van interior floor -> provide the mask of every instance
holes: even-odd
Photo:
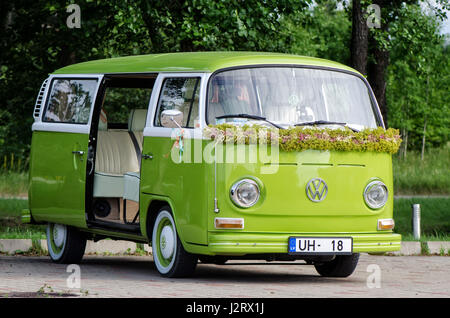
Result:
[[[95,219],[98,221],[107,222],[130,225],[139,225],[139,203],[131,200],[125,200],[122,198],[96,198],[96,203],[94,203],[94,209]],[[98,210],[98,205],[105,205],[100,213]]]

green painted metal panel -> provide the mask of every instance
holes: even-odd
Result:
[[[23,209],[21,212],[21,223],[28,224],[26,223],[31,223],[31,214],[29,209]]]
[[[177,149],[173,147],[175,141],[167,137],[144,137],[143,148],[143,154],[151,154],[154,159],[142,159],[141,166],[141,182],[140,186],[141,196],[141,211],[147,211],[148,207],[151,202],[151,198],[157,200],[166,200],[171,206],[174,212],[174,219],[181,238],[184,242],[199,244],[207,244],[207,204],[209,195],[208,190],[211,186],[213,181],[207,167],[204,163],[192,163],[194,159],[194,152],[185,147],[186,151],[182,155],[183,160],[179,163],[179,153]],[[202,145],[200,141],[200,152]],[[141,220],[146,220],[148,216]]]
[[[285,64],[308,65],[336,68],[357,72],[351,68],[339,63],[317,58],[310,57],[276,53],[254,52],[190,52],[186,53],[153,54],[123,57],[91,61],[75,64],[57,70],[52,74],[94,74],[117,73],[134,73],[157,72],[213,72],[219,69],[236,66],[266,64]]]
[[[220,214],[209,213],[209,228],[213,226],[215,216],[245,218],[245,232],[278,232],[291,233],[307,232],[311,233],[344,232],[377,232],[377,218],[392,218],[393,202],[393,188],[391,156],[387,154],[367,152],[363,153],[308,150],[300,152],[280,152],[277,160],[272,166],[261,162],[244,164],[234,163],[219,163],[217,169],[218,176],[217,183],[218,200],[220,209]],[[255,206],[245,209],[237,207],[230,199],[229,192],[232,185],[239,180],[246,177],[255,178],[261,185],[261,198]],[[376,210],[372,210],[365,204],[363,196],[364,189],[370,181],[378,178],[386,184],[390,193],[389,200],[383,208]],[[306,186],[312,178],[320,178],[326,182],[328,187],[328,192],[324,200],[320,202],[313,202],[307,197]]]
[[[85,207],[86,158],[89,136],[85,134],[39,131],[33,131],[30,159],[29,198],[29,205],[33,218],[38,222],[50,222],[70,225],[86,228]],[[73,154],[72,151],[85,151],[83,156]]]
[[[321,237],[352,237],[353,241],[353,252],[358,253],[364,252],[373,253],[396,251],[400,250],[401,246],[401,237],[399,234],[387,233],[345,233],[335,232],[316,234],[318,233],[292,233],[288,234],[272,233],[252,233],[244,232],[240,233],[222,232],[210,232],[209,237],[209,252],[214,255],[238,255],[268,253],[287,253],[288,249],[288,240],[290,236]]]

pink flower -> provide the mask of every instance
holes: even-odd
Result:
[[[367,138],[370,142],[376,142],[377,140],[377,139],[374,135],[370,134]]]

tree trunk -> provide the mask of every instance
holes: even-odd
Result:
[[[368,28],[366,19],[363,12],[365,12],[361,6],[361,0],[354,0],[352,6],[352,27],[351,52],[351,66],[364,75],[367,75],[367,68],[368,46]]]
[[[405,128],[404,133],[404,141],[403,139],[404,145],[404,154],[403,158],[406,159],[407,153],[408,136],[408,132]]]
[[[389,64],[389,51],[376,47],[373,50],[374,63],[369,63],[368,70],[369,71],[368,80],[372,88],[377,101],[386,127],[388,126],[388,112],[386,102],[386,78],[387,68]]]
[[[369,39],[369,49],[371,57],[368,63],[368,79],[378,103],[386,128],[388,125],[388,111],[386,103],[386,87],[387,85],[386,80],[387,70],[389,63],[389,51],[382,45],[384,44],[378,42],[375,36],[375,32],[371,32]],[[381,8],[380,25],[379,33],[387,33],[389,26],[390,19],[387,13],[395,10],[395,6],[401,5],[401,2],[395,4],[390,1],[382,0],[373,0],[372,3],[379,6]],[[385,38],[386,41],[389,41],[389,38]]]
[[[421,155],[421,159],[423,162],[424,158],[425,147],[426,137],[426,130],[427,120],[425,116],[425,118],[423,130],[422,148]]]
[[[351,52],[351,66],[363,74],[369,76],[368,79],[371,85],[381,111],[382,116],[386,127],[387,127],[388,112],[386,105],[386,73],[389,62],[389,52],[383,49],[380,44],[376,42],[375,38],[371,37],[373,56],[374,62],[368,64],[369,40],[369,31],[365,14],[365,9],[362,8],[360,0],[354,0],[352,10],[352,29]],[[382,30],[386,30],[388,25],[384,24],[381,25]],[[377,1],[381,3],[383,1]]]
[[[427,115],[425,112],[424,121],[423,134],[422,145],[421,158],[422,162],[424,160],[424,156],[426,139],[426,131],[427,119]],[[429,102],[429,75],[428,73],[426,84],[427,84],[426,91],[426,104],[429,108],[430,103]]]

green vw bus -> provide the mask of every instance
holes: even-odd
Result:
[[[192,274],[198,262],[222,264],[230,260],[303,261],[314,266],[321,276],[347,277],[355,270],[360,253],[378,253],[400,250],[401,236],[393,233],[393,182],[391,156],[398,148],[400,139],[395,130],[385,129],[376,100],[365,78],[353,69],[332,61],[284,54],[245,52],[200,52],[134,56],[91,61],[68,66],[55,71],[42,84],[34,111],[29,178],[29,209],[23,212],[23,222],[47,224],[48,251],[53,262],[76,263],[82,260],[87,240],[116,239],[151,244],[154,263],[160,274],[167,277],[180,277]]]

